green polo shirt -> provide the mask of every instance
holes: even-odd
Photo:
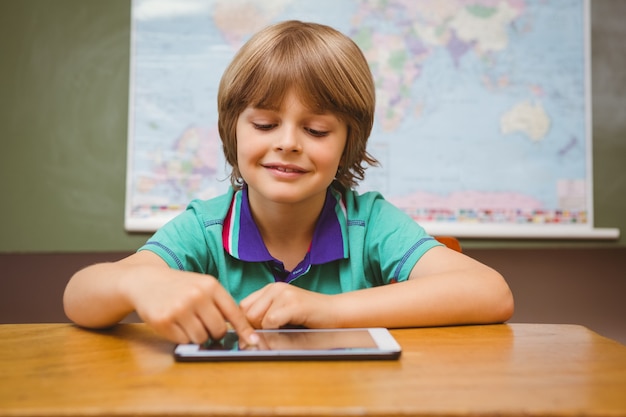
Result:
[[[227,193],[213,199],[193,201],[184,212],[157,231],[140,250],[150,250],[165,260],[171,268],[208,274],[216,277],[237,302],[269,283],[281,281],[309,290],[327,294],[334,294],[383,285],[408,279],[413,266],[428,249],[441,245],[410,217],[387,201],[377,192],[358,193],[334,184],[328,189],[325,204],[317,224],[310,250],[300,264],[292,271],[285,271],[281,262],[269,254],[250,212],[246,189],[236,191],[231,188]]]

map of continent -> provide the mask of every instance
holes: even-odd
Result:
[[[230,184],[217,129],[216,95],[220,77],[238,48],[255,32],[274,22],[293,19],[327,24],[350,36],[361,48],[372,70],[376,87],[376,119],[367,149],[382,165],[368,169],[358,191],[376,190],[422,224],[587,224],[589,215],[591,174],[587,159],[590,151],[587,84],[586,3],[582,0],[563,0],[558,3],[538,0],[269,0],[261,2],[248,0],[133,0],[132,9],[133,21],[128,175],[127,184],[127,229],[154,229],[183,210],[193,198],[207,199],[224,192]]]

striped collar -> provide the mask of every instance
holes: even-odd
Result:
[[[224,249],[233,257],[246,262],[266,262],[274,274],[276,280],[288,282],[306,273],[312,265],[323,264],[348,257],[346,225],[346,208],[339,191],[331,187],[327,189],[326,199],[316,226],[310,248],[305,257],[293,271],[285,271],[282,263],[271,255],[264,243],[259,230],[252,217],[249,205],[247,186],[234,193],[228,213],[224,221],[222,236]]]

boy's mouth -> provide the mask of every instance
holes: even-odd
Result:
[[[280,172],[289,173],[302,173],[307,172],[304,170],[296,166],[288,166],[278,165],[269,164],[263,166],[268,169],[272,169]]]

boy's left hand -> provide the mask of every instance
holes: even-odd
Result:
[[[313,328],[326,327],[333,327],[332,301],[330,296],[306,290],[284,283],[272,283],[253,293],[240,302],[240,306],[249,322],[253,327],[261,329],[274,329],[289,325],[295,325]]]

